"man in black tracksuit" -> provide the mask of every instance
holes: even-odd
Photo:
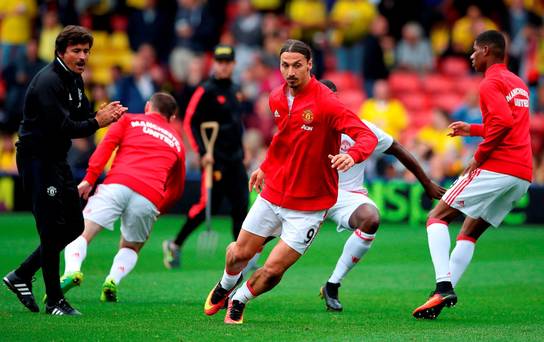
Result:
[[[56,315],[75,315],[79,313],[64,300],[59,281],[59,255],[66,245],[82,233],[84,225],[77,188],[66,160],[67,153],[71,145],[71,139],[90,136],[100,127],[104,127],[117,120],[126,110],[116,101],[104,106],[95,115],[91,112],[89,103],[84,93],[82,74],[94,39],[88,30],[78,26],[68,26],[56,37],[55,48],[56,58],[33,78],[27,90],[24,102],[23,117],[19,130],[16,159],[25,194],[30,198],[40,240],[40,245],[18,268],[4,277],[4,283],[16,294],[23,305],[33,312],[39,311],[32,292],[32,278],[41,267],[45,284],[47,298],[46,313]]]
[[[236,240],[248,210],[248,177],[243,163],[244,155],[242,141],[243,128],[242,124],[239,86],[233,83],[231,79],[234,64],[234,51],[232,47],[227,45],[218,45],[214,51],[213,76],[202,85],[196,89],[188,105],[184,122],[184,127],[192,146],[200,156],[202,168],[209,163],[213,163],[212,212],[217,210],[225,197],[229,200],[231,208],[232,228],[233,236]],[[186,239],[205,219],[205,213],[207,194],[204,185],[204,173],[203,171],[200,201],[191,208],[188,214],[188,218],[174,241],[163,241],[164,263],[167,268],[174,268],[179,267],[179,250]],[[208,121],[217,121],[220,127],[212,156],[206,154],[205,146],[201,137],[200,128],[201,123]]]

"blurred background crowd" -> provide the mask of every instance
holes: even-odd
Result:
[[[249,173],[259,166],[274,133],[273,119],[268,107],[268,93],[283,82],[279,69],[279,48],[288,37],[303,40],[313,48],[315,77],[331,79],[338,86],[340,99],[362,118],[372,121],[406,146],[416,157],[434,180],[442,182],[459,174],[479,143],[479,138],[447,138],[447,126],[451,121],[481,122],[478,93],[481,76],[472,71],[469,58],[475,36],[486,29],[499,29],[508,36],[508,67],[529,84],[531,95],[531,129],[534,157],[534,182],[544,185],[544,1],[536,0],[261,0],[0,0],[0,175],[16,175],[14,144],[26,88],[35,73],[54,58],[54,39],[64,25],[77,24],[93,30],[94,42],[88,67],[84,74],[89,99],[95,108],[110,100],[120,100],[133,113],[142,113],[146,99],[157,90],[168,91],[176,97],[181,110],[176,125],[183,137],[181,122],[191,95],[199,84],[209,76],[212,49],[219,41],[236,47],[236,66],[233,79],[243,87],[246,164]],[[83,177],[90,155],[105,133],[102,129],[92,138],[74,140],[69,159],[77,178]],[[367,175],[368,179],[414,179],[395,161],[385,156],[372,159]],[[188,179],[199,179],[196,159],[186,142],[188,153]]]

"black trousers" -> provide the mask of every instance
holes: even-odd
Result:
[[[236,240],[248,211],[249,192],[248,191],[248,177],[242,161],[235,161],[226,163],[217,163],[214,167],[214,178],[212,193],[212,214],[216,212],[220,207],[224,199],[228,199],[231,209],[230,214],[232,221],[232,232],[234,240]],[[181,247],[190,234],[205,220],[205,211],[207,199],[206,190],[204,184],[204,172],[201,181],[201,192],[200,201],[190,209],[187,220],[182,227],[175,240],[175,244]]]
[[[18,152],[16,157],[18,170],[22,180],[25,194],[31,201],[32,209],[40,239],[40,244],[20,266],[15,271],[17,275],[29,281],[41,267],[49,304],[54,303],[63,297],[60,287],[59,275],[60,253],[66,245],[75,239],[83,232],[84,224],[78,191],[69,166],[65,160],[52,160],[42,157],[26,156]]]

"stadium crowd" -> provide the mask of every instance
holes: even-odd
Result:
[[[534,156],[534,183],[544,185],[544,3],[536,0],[420,0],[416,1],[368,0],[128,0],[124,1],[88,0],[64,1],[30,0],[1,0],[0,7],[0,175],[16,175],[14,144],[26,88],[35,73],[54,58],[54,40],[64,25],[79,24],[92,30],[94,41],[89,67],[84,74],[87,93],[96,111],[102,103],[119,99],[131,113],[143,113],[146,99],[158,91],[170,92],[181,107],[176,128],[185,140],[182,124],[185,110],[195,89],[209,74],[213,48],[218,42],[234,45],[236,52],[235,81],[241,85],[244,102],[244,142],[246,167],[249,174],[260,165],[275,129],[268,105],[269,92],[283,81],[279,69],[279,47],[288,38],[300,39],[312,47],[314,55],[313,74],[319,79],[330,79],[338,86],[340,99],[359,116],[374,123],[406,146],[419,160],[434,181],[456,178],[479,143],[478,138],[447,138],[448,126],[452,121],[481,122],[477,87],[482,78],[472,71],[469,61],[473,40],[483,30],[500,29],[509,39],[508,67],[529,85],[531,93],[531,131]],[[91,138],[74,140],[68,159],[77,179],[83,178],[91,154],[106,132],[101,130]],[[414,182],[413,176],[388,156],[373,161],[367,172],[368,180],[399,178]],[[196,157],[187,149],[187,179],[198,179],[199,168]]]

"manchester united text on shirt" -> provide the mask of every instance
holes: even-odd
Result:
[[[175,147],[178,152],[182,151],[181,150],[180,144],[178,140],[168,131],[159,126],[149,122],[143,121],[132,121],[131,124],[132,127],[142,127],[144,133],[148,134],[157,138],[163,141],[171,147]]]

